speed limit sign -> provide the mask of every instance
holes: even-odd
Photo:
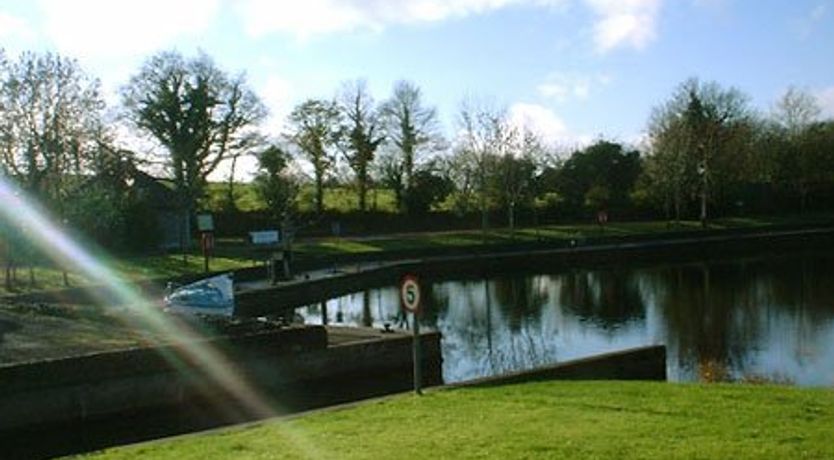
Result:
[[[417,313],[420,311],[421,295],[418,278],[414,275],[409,274],[409,275],[404,276],[400,284],[401,304],[403,309],[411,313]]]
[[[422,394],[422,362],[423,364],[420,342],[421,342],[419,329],[420,323],[419,317],[421,305],[421,290],[417,276],[410,274],[406,274],[402,279],[400,283],[400,297],[402,309],[407,313],[412,313],[413,317],[413,367],[414,389],[416,394]]]

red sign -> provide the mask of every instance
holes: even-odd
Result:
[[[421,292],[418,279],[415,275],[409,274],[403,277],[400,284],[400,295],[402,308],[408,312],[417,314],[420,310],[421,300]]]

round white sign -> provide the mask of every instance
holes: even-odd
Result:
[[[409,312],[415,313],[419,311],[421,298],[419,283],[417,277],[413,275],[406,275],[401,282],[401,303],[403,308]]]

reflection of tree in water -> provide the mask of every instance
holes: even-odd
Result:
[[[421,305],[422,311],[420,317],[420,325],[435,329],[438,327],[439,318],[445,314],[449,307],[450,303],[447,291],[440,289],[436,289],[435,285],[432,281],[424,280],[421,285],[422,300]]]
[[[452,322],[461,335],[466,338],[466,342],[473,343],[477,342],[484,338],[489,328],[488,313],[488,300],[483,294],[485,290],[485,281],[467,281],[448,286],[446,290],[439,291],[437,300],[444,299],[444,304],[448,305],[453,299],[456,304],[453,308],[448,309],[450,313],[454,312],[454,315],[445,315],[446,322]]]
[[[782,258],[766,261],[759,261],[750,265],[755,276],[761,280],[760,296],[762,300],[774,305],[779,305],[806,316],[811,323],[821,321],[830,318],[834,296],[834,274],[831,270],[833,258],[806,256],[799,259],[786,259]]]
[[[568,310],[583,319],[594,323],[605,329],[613,329],[631,320],[643,318],[645,314],[645,304],[638,285],[635,281],[633,271],[615,270],[601,270],[597,271],[578,271],[567,273],[561,276],[563,281],[559,296],[560,302]]]
[[[834,271],[830,270],[834,257],[815,254],[808,257],[767,258],[719,263],[676,265],[644,269],[596,271],[530,277],[510,276],[491,280],[437,283],[424,289],[424,309],[421,323],[428,329],[436,328],[442,333],[445,375],[453,381],[546,365],[571,354],[595,340],[604,345],[620,341],[633,325],[645,324],[650,334],[664,333],[673,374],[682,369],[681,378],[704,377],[715,379],[748,377],[751,371],[768,378],[770,369],[781,369],[779,360],[788,359],[810,369],[827,359],[826,336],[834,327]],[[386,301],[382,302],[379,289],[371,291],[370,300],[363,292],[329,302],[330,320],[361,324],[395,321],[408,328],[410,321],[400,310],[398,288],[382,289]],[[310,307],[311,314],[321,308]]]
[[[697,371],[701,376],[714,375],[710,380],[718,379],[719,375],[725,374],[730,362],[729,332],[731,328],[733,304],[727,304],[728,300],[722,292],[725,283],[733,283],[735,290],[745,290],[738,277],[726,272],[720,274],[712,273],[708,265],[688,265],[659,270],[649,279],[657,296],[657,305],[664,313],[667,331],[667,346],[677,350],[678,367],[692,371]]]
[[[361,322],[362,326],[367,327],[373,327],[373,316],[371,312],[371,294],[369,290],[362,291],[362,318]]]
[[[507,319],[507,323],[511,331],[519,331],[525,322],[532,322],[537,323],[541,317],[542,310],[548,299],[546,293],[540,286],[542,278],[523,275],[515,275],[492,280],[495,303]]]
[[[556,360],[556,352],[554,343],[543,333],[537,321],[524,321],[517,329],[505,328],[498,332],[500,346],[494,347],[494,351],[490,355],[490,367],[493,374],[499,374],[538,367],[552,363]]]
[[[437,290],[436,302],[448,305],[449,299],[456,299],[457,304],[442,313],[439,324],[448,352],[445,356],[444,368],[449,370],[448,378],[458,379],[492,375],[539,366],[555,361],[554,342],[541,328],[541,315],[547,300],[541,277],[512,277],[503,279],[474,282],[454,283]]]
[[[814,338],[813,323],[815,318],[827,318],[831,316],[815,307],[823,305],[822,298],[831,299],[834,291],[830,286],[820,289],[808,289],[809,270],[802,270],[803,260],[794,258],[775,261],[748,260],[731,263],[691,265],[658,270],[653,276],[658,305],[664,313],[667,329],[667,343],[674,344],[678,351],[679,367],[696,371],[703,380],[718,380],[742,376],[732,374],[742,371],[747,356],[753,351],[768,348],[762,333],[771,322],[777,322],[781,328],[786,317],[797,318],[800,324],[784,324],[785,333],[800,338]],[[821,269],[815,273],[826,273]]]
[[[834,274],[830,269],[833,258],[805,253],[802,257],[774,258],[748,263],[752,277],[756,279],[756,304],[769,315],[767,320],[778,321],[782,328],[793,332],[789,335],[793,341],[790,345],[794,359],[801,365],[816,354],[818,336],[824,330],[820,326],[831,322],[834,303]]]

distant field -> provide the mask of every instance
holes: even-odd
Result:
[[[358,210],[358,196],[355,190],[348,187],[329,187],[324,189],[324,204],[325,210],[341,212],[345,213]],[[266,209],[263,201],[258,195],[253,184],[249,183],[240,183],[235,186],[236,205],[240,211],[257,211]],[[369,210],[385,212],[396,212],[395,196],[392,190],[383,188],[375,188],[368,191],[367,204]],[[210,183],[208,189],[208,208],[214,210],[220,210],[227,194],[227,183]],[[300,192],[297,201],[300,212],[310,212],[314,210],[315,204],[315,188],[311,185],[305,185]]]

